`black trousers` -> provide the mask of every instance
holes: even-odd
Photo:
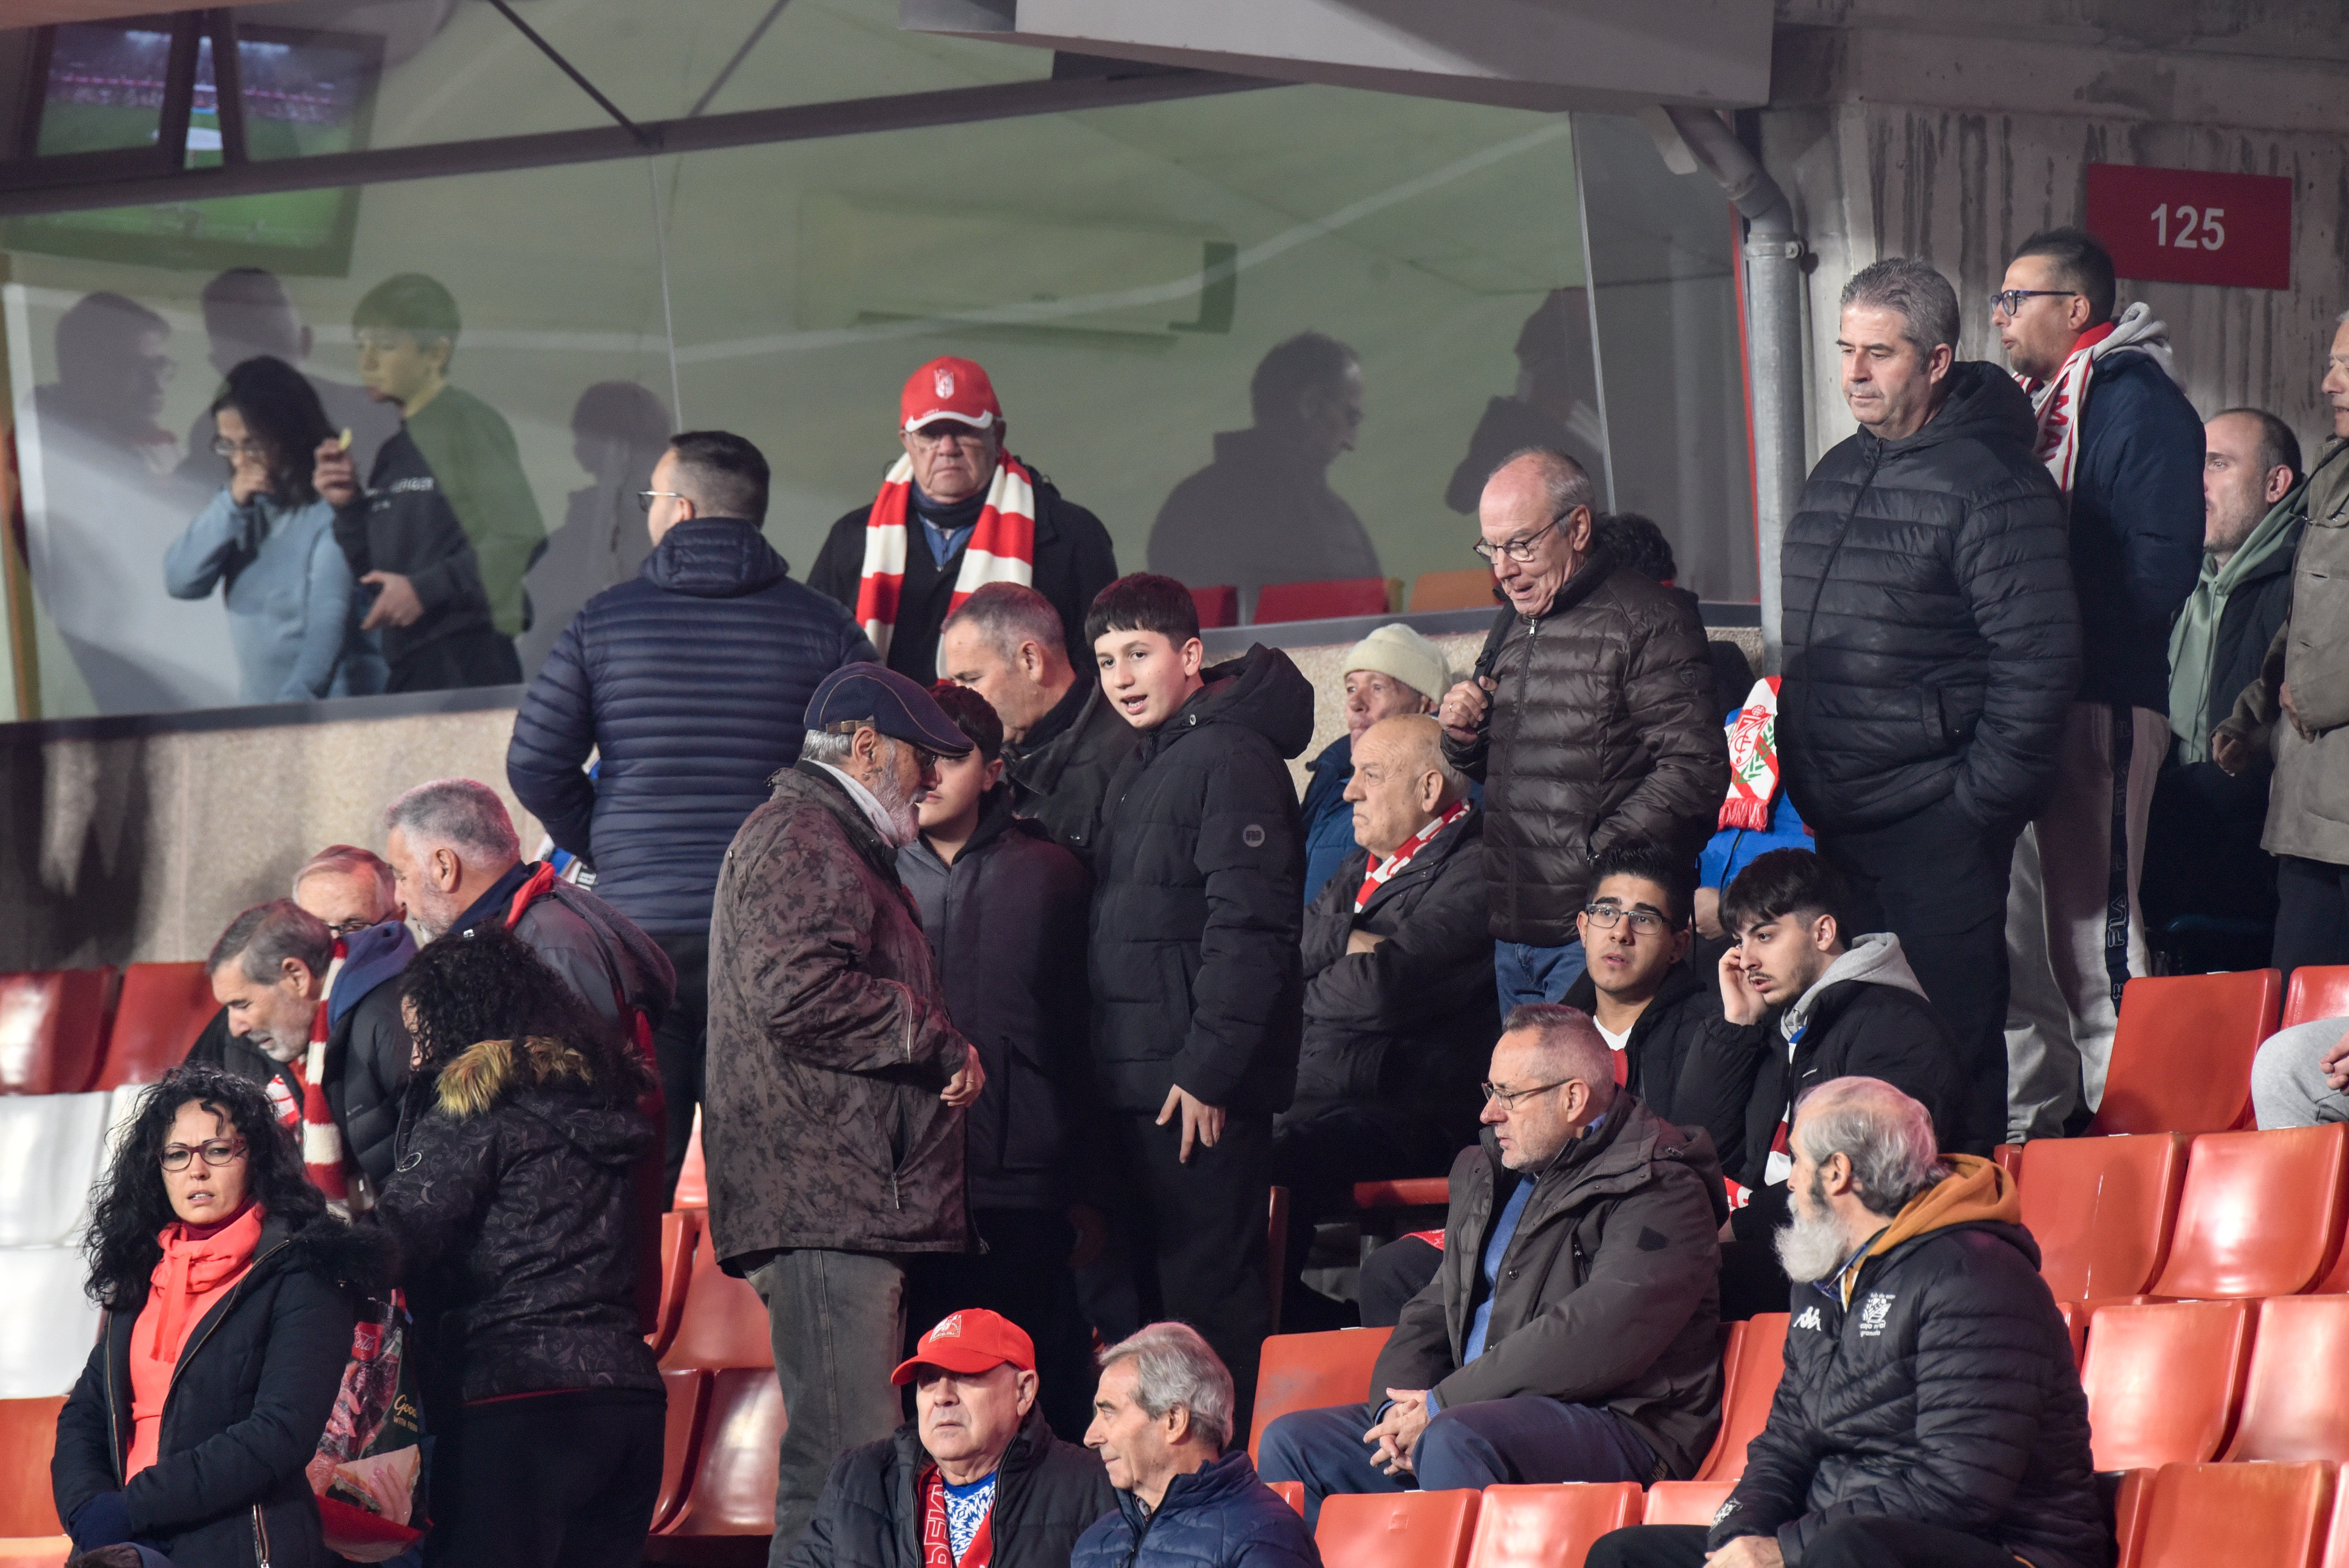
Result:
[[[673,1205],[676,1186],[690,1139],[695,1112],[705,1088],[708,1006],[708,934],[706,929],[690,933],[657,934],[655,939],[676,968],[676,997],[654,1036],[666,1112],[664,1206]]]
[[[1262,1340],[1273,1331],[1267,1276],[1271,1116],[1231,1114],[1216,1146],[1195,1145],[1189,1163],[1180,1163],[1180,1113],[1160,1128],[1150,1115],[1124,1113],[1126,1141],[1134,1155],[1148,1242],[1143,1255],[1153,1261],[1162,1315],[1188,1323],[1205,1337],[1233,1376],[1236,1396],[1234,1442],[1246,1443]]]
[[[1858,833],[1817,832],[1818,850],[1851,883],[1851,934],[1888,930],[1898,935],[1910,967],[1955,1036],[1961,1052],[1960,1126],[1939,1128],[1946,1149],[1985,1155],[2004,1140],[2007,1128],[2007,1065],[2004,1032],[2009,994],[2006,909],[2016,830],[1987,830],[1964,820],[1946,800],[1909,820]]]
[[[1819,1532],[1802,1555],[1805,1568],[2016,1568],[2013,1554],[1977,1536],[1890,1517],[1851,1518]],[[1708,1529],[1702,1526],[1636,1526],[1613,1532],[1595,1543],[1587,1559],[1588,1568],[1703,1568]]]
[[[1075,1231],[1061,1210],[984,1208],[971,1211],[970,1224],[981,1251],[968,1254],[923,1254],[907,1259],[907,1356],[915,1340],[952,1312],[976,1306],[995,1311],[1028,1332],[1035,1346],[1041,1408],[1055,1433],[1068,1442],[1081,1442],[1092,1418],[1092,1402],[1096,1385],[1090,1328],[1083,1316],[1068,1260],[1075,1243]]]
[[[2272,964],[2287,973],[2301,965],[2333,965],[2349,964],[2349,867],[2286,855],[2278,864],[2279,903]]]
[[[1271,1181],[1290,1192],[1281,1331],[1307,1332],[1346,1325],[1322,1319],[1342,1308],[1309,1292],[1300,1279],[1312,1246],[1316,1223],[1352,1212],[1351,1188],[1358,1181],[1428,1176],[1446,1171],[1462,1145],[1435,1128],[1430,1116],[1377,1101],[1329,1101],[1299,1105],[1277,1119],[1272,1137]]]
[[[469,688],[520,684],[523,678],[514,642],[488,627],[436,639],[412,651],[389,665],[386,690],[391,693]]]
[[[612,1390],[557,1393],[462,1407],[435,1435],[429,1503],[434,1524],[424,1540],[425,1563],[433,1568],[633,1568],[640,1560],[660,1481],[664,1438],[664,1397],[657,1391]]]
[[[1361,1265],[1358,1289],[1361,1327],[1394,1327],[1404,1306],[1433,1280],[1442,1264],[1444,1250],[1413,1235],[1404,1235],[1374,1250]]]

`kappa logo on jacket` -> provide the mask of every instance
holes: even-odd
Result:
[[[1892,1293],[1877,1292],[1869,1295],[1863,1305],[1859,1318],[1859,1337],[1879,1336],[1883,1334],[1890,1308],[1895,1298]]]
[[[1812,1305],[1792,1321],[1790,1328],[1815,1331],[1823,1331],[1823,1316],[1817,1305]]]

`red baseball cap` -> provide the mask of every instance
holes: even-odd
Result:
[[[902,428],[909,433],[934,420],[949,418],[982,430],[991,428],[1003,416],[987,372],[975,362],[961,357],[941,356],[923,365],[910,376],[901,393]]]
[[[1023,1371],[1034,1371],[1035,1358],[1030,1336],[1006,1318],[988,1309],[967,1309],[948,1315],[919,1339],[914,1356],[896,1367],[890,1378],[894,1386],[905,1387],[914,1381],[918,1367],[928,1364],[952,1373],[976,1375],[1007,1364]]]

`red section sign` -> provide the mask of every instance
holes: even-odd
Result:
[[[2109,247],[2117,273],[2126,278],[2283,290],[2290,286],[2292,180],[2282,177],[2092,163],[2086,170],[2086,227]]]

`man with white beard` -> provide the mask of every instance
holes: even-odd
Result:
[[[916,796],[936,786],[939,758],[967,755],[973,745],[921,685],[874,663],[851,663],[825,677],[807,704],[801,755],[738,830],[719,872],[710,934],[708,1056],[703,1130],[714,1254],[728,1272],[749,1278],[769,1310],[776,1370],[790,1423],[781,1441],[771,1563],[781,1564],[806,1528],[834,1459],[844,1449],[888,1439],[901,1422],[899,1390],[889,1380],[905,1343],[905,1259],[910,1255],[967,1249],[964,1114],[985,1081],[978,1051],[951,1024],[927,942],[897,874],[896,851],[917,839]]]
[[[1588,1557],[1591,1568],[2101,1568],[2112,1552],[2091,1469],[2087,1412],[2066,1329],[2044,1280],[2013,1178],[1985,1158],[1939,1154],[1925,1107],[1878,1079],[1847,1076],[1824,1082],[1803,1099],[1792,1130],[1791,1222],[1777,1233],[1778,1253],[1793,1284],[1784,1377],[1765,1429],[1751,1441],[1743,1477],[1710,1526],[1642,1526],[1602,1537]]]

